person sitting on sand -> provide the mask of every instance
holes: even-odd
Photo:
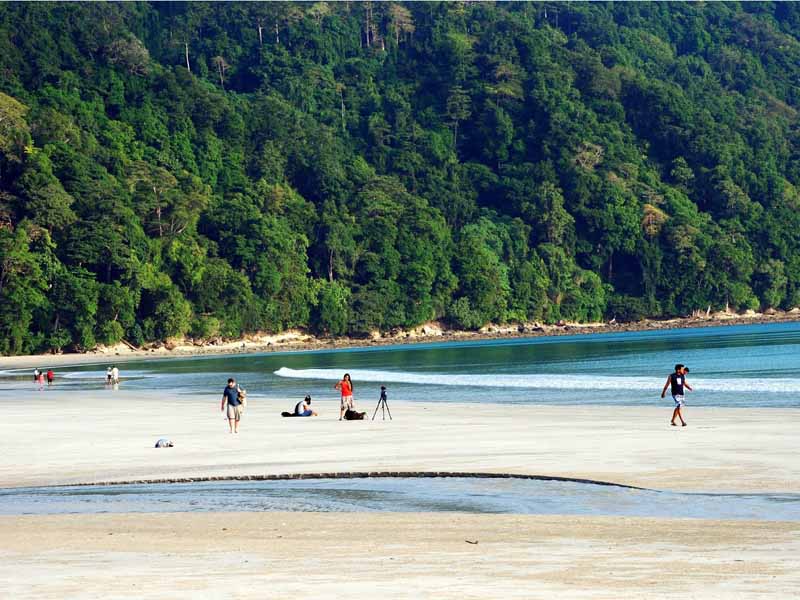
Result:
[[[306,395],[303,401],[297,403],[295,407],[294,416],[301,417],[305,417],[318,416],[317,412],[313,411],[310,406],[311,404],[311,395]]]
[[[684,421],[681,410],[684,405],[684,387],[690,391],[694,391],[685,378],[685,374],[689,372],[688,368],[681,364],[676,364],[674,373],[669,375],[662,390],[661,398],[665,398],[667,388],[671,388],[671,392],[675,405],[670,425],[677,426],[674,418],[679,417],[682,427],[688,424]]]
[[[337,389],[341,391],[340,415],[339,420],[342,420],[346,410],[354,410],[353,389],[353,384],[349,373],[345,373],[342,380],[335,384],[334,389]]]

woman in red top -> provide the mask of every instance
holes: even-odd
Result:
[[[343,379],[335,384],[334,388],[341,390],[340,416],[339,420],[342,420],[344,414],[347,409],[354,410],[353,393],[353,386],[349,372],[343,375]]]

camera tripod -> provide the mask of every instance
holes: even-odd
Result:
[[[393,420],[388,406],[387,395],[385,389],[386,388],[382,388],[379,400],[372,418],[374,421],[378,411],[380,409],[382,413],[382,419],[385,420],[387,412],[390,420]]]

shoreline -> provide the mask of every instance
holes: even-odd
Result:
[[[14,356],[0,356],[0,370],[9,370],[39,367],[61,367],[96,363],[127,362],[148,358],[183,358],[257,354],[273,352],[303,352],[324,350],[361,349],[436,343],[572,336],[577,335],[696,329],[709,327],[800,322],[800,310],[794,309],[787,312],[739,314],[719,313],[703,317],[688,317],[663,320],[648,319],[630,323],[565,323],[553,325],[534,323],[529,324],[489,325],[477,331],[451,330],[438,323],[429,323],[413,329],[383,336],[376,334],[369,338],[346,337],[329,338],[316,336],[297,330],[291,330],[280,334],[250,335],[231,341],[195,344],[185,340],[175,340],[145,349],[134,350],[124,344],[80,353],[42,354]]]

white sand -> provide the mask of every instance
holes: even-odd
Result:
[[[800,587],[800,523],[785,523],[535,516],[269,513],[265,514],[181,514],[0,517],[0,598],[640,598],[791,598]],[[278,414],[293,404],[251,400],[239,435],[228,435],[216,394],[194,398],[123,391],[32,393],[28,402],[16,402],[13,393],[0,391],[0,487],[155,478],[378,470],[433,470],[507,472],[589,478],[663,489],[706,491],[800,492],[800,460],[796,459],[800,409],[687,409],[688,428],[668,427],[670,408],[557,407],[391,403],[395,421],[339,422],[336,404],[320,402],[321,418],[283,420]],[[176,448],[158,450],[151,447],[160,436],[174,439]]]
[[[100,390],[87,392],[34,392],[25,403],[11,401],[10,392],[0,392],[0,415],[2,419],[0,487],[157,478],[383,470],[426,471],[485,471],[580,477],[662,489],[709,491],[800,491],[800,462],[797,458],[797,433],[800,429],[800,409],[686,409],[687,427],[669,427],[670,405],[665,401],[664,408],[592,407],[558,407],[390,403],[395,421],[338,422],[338,406],[332,402],[319,402],[320,418],[284,419],[278,415],[294,403],[251,400],[238,435],[230,435],[216,394],[193,397],[123,391]],[[174,440],[176,448],[157,450],[151,447],[160,436]]]
[[[440,514],[350,514],[293,513],[111,515],[39,517],[0,517],[0,596],[18,600],[34,598],[173,599],[205,598],[380,599],[496,599],[715,599],[796,598],[800,583],[800,524],[714,521]]]

